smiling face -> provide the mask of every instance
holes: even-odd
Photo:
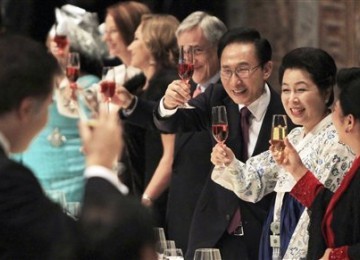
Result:
[[[191,45],[196,49],[194,57],[194,73],[192,77],[193,81],[199,84],[204,84],[218,72],[219,68],[219,63],[216,52],[217,48],[211,45],[211,44],[206,38],[201,28],[200,27],[196,27],[192,29],[182,32],[177,38],[178,46],[185,45]]]
[[[320,91],[311,78],[309,73],[307,71],[300,69],[286,69],[283,76],[281,90],[281,97],[283,105],[287,114],[291,119],[294,124],[301,125],[304,127],[306,132],[310,131],[317,124],[326,116],[327,112],[326,100],[329,94]]]
[[[140,24],[135,32],[135,36],[133,42],[129,45],[128,50],[130,51],[131,55],[131,66],[144,70],[149,66],[150,66],[151,61],[155,61],[151,54],[144,41],[143,36],[142,29],[142,25]]]
[[[103,39],[106,43],[110,54],[117,57],[121,60],[127,65],[129,65],[130,61],[130,55],[127,49],[127,46],[116,26],[115,20],[114,19],[111,15],[107,15],[105,21],[105,32],[103,38]]]
[[[240,104],[249,105],[261,96],[264,91],[265,82],[270,76],[272,68],[272,63],[268,62],[262,66],[258,66],[260,62],[256,54],[255,46],[250,43],[231,43],[225,47],[221,55],[220,65],[221,67],[221,71],[230,71],[234,72],[236,70],[249,69],[249,74],[246,78],[240,77],[234,73],[230,78],[225,77],[224,73],[220,73],[222,83],[227,93],[236,104]]]

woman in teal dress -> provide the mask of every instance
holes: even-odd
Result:
[[[78,114],[73,102],[70,98],[71,91],[67,80],[64,76],[60,81],[54,92],[54,100],[49,109],[49,116],[47,125],[43,130],[33,141],[25,153],[15,156],[34,171],[45,192],[51,195],[56,193],[65,194],[66,202],[81,202],[84,184],[83,174],[85,167],[84,157],[81,151],[82,145],[77,126],[78,122]],[[97,21],[91,20],[90,22],[84,21],[79,25],[74,24],[65,14],[58,10],[62,15],[62,22],[66,21],[68,45],[63,49],[58,48],[50,32],[48,44],[50,51],[56,56],[60,63],[63,63],[68,52],[78,52],[80,56],[81,67],[80,76],[77,81],[77,85],[82,88],[87,89],[100,80],[102,64],[101,62],[103,47],[100,36],[95,34],[97,27]]]

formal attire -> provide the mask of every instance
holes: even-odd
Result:
[[[64,245],[76,237],[76,225],[74,220],[66,214],[63,211],[59,205],[53,202],[46,197],[36,177],[30,169],[8,158],[7,153],[9,147],[0,132],[0,245],[0,259],[51,259],[50,255],[57,246]],[[127,189],[119,183],[115,175],[109,172],[109,170],[99,166],[93,166],[86,169],[85,174],[88,179],[85,190],[87,199],[89,201],[113,194],[120,196],[122,192],[126,193]],[[85,203],[83,207],[87,207]]]
[[[82,145],[78,129],[78,114],[76,110],[71,108],[71,104],[68,99],[63,96],[62,92],[68,83],[65,79],[65,85],[61,86],[59,90],[55,90],[54,101],[49,107],[49,119],[46,126],[32,142],[28,149],[23,153],[15,156],[16,159],[20,159],[23,164],[30,168],[38,179],[43,189],[50,194],[53,191],[62,191],[66,197],[66,201],[75,202],[81,202],[83,196],[84,182],[83,174],[85,167],[85,163],[84,156],[81,150]],[[93,75],[86,75],[81,77],[77,80],[77,84],[83,88],[86,89],[99,81],[99,78]],[[61,113],[63,111],[69,112],[65,115]]]
[[[269,193],[276,191],[276,198],[267,218],[263,233],[260,255],[260,259],[271,259],[274,249],[278,251],[280,259],[301,259],[306,257],[308,241],[308,234],[307,229],[309,222],[309,216],[307,211],[295,200],[289,194],[289,190],[294,186],[295,182],[290,173],[286,173],[282,167],[278,166],[272,157],[270,151],[266,151],[247,160],[245,164],[240,161],[235,159],[228,167],[221,172],[215,169],[212,174],[212,179],[223,187],[233,191],[238,196],[244,200],[252,202],[256,202],[260,200]],[[333,191],[337,188],[354,157],[351,151],[345,146],[339,143],[335,129],[331,121],[331,115],[328,115],[309,132],[305,134],[303,126],[294,129],[289,133],[288,138],[295,147],[299,154],[305,166],[312,171],[320,181]],[[278,239],[275,241],[271,239]]]
[[[138,195],[141,195],[150,181],[158,165],[163,153],[163,147],[161,139],[161,133],[153,126],[152,119],[152,113],[154,104],[159,101],[164,94],[168,86],[173,80],[178,79],[177,70],[168,68],[158,71],[149,81],[146,90],[136,90],[137,97],[136,101],[137,103],[135,111],[121,111],[121,116],[126,124],[125,131],[125,141],[126,141],[130,164],[133,168],[137,169],[133,174],[133,183],[137,186],[132,189],[136,190]],[[158,221],[158,225],[165,226],[165,221],[167,198],[167,192],[164,192],[155,202],[153,208]],[[129,90],[133,87],[127,85]],[[147,107],[144,110],[143,105]],[[139,79],[137,83],[141,81]]]
[[[360,196],[359,192],[360,186],[360,158],[358,157],[353,163],[350,170],[346,174],[338,189],[334,192],[326,189],[322,183],[309,171],[299,180],[290,193],[305,206],[309,208],[310,215],[309,238],[309,246],[307,259],[317,259],[321,258],[327,248],[334,248],[329,259],[360,259]]]
[[[188,247],[186,255],[186,259],[192,259],[194,252],[197,248],[208,247],[219,247],[222,255],[224,259],[256,259],[263,220],[264,220],[270,203],[271,195],[260,202],[256,204],[246,202],[241,200],[232,192],[214,183],[208,175],[205,185],[202,190],[194,212],[190,231]],[[226,106],[229,126],[229,136],[225,142],[235,153],[238,158],[243,152],[239,106],[232,101],[222,86],[218,84],[207,87],[205,92],[189,102],[189,104],[195,106],[195,109],[178,109],[173,116],[165,117],[160,116],[159,109],[155,110],[155,123],[159,129],[170,132],[189,131],[200,131],[206,128],[211,134],[211,111],[212,107],[222,105]],[[258,118],[254,117],[252,125],[257,125],[252,129],[258,132],[257,138],[249,143],[248,147],[249,151],[253,149],[252,153],[257,154],[267,148],[270,137],[272,116],[274,114],[284,113],[278,94],[266,86],[264,94],[268,103],[267,109],[265,108],[259,122]],[[240,209],[244,231],[244,235],[240,236],[228,234],[227,229],[234,214],[239,207]]]

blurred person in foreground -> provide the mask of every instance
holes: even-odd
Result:
[[[42,45],[24,37],[8,35],[3,33],[0,37],[0,64],[2,68],[0,72],[0,227],[0,259],[49,259],[51,253],[56,247],[71,242],[76,236],[75,221],[65,213],[58,205],[47,198],[33,172],[28,168],[8,158],[9,153],[23,152],[32,140],[46,124],[48,116],[48,108],[52,101],[52,97],[55,80],[59,72],[58,62]],[[85,124],[80,125],[83,138],[83,145],[86,152],[86,161],[87,167],[84,174],[87,180],[85,191],[85,201],[92,201],[111,194],[118,197],[128,192],[127,187],[120,183],[115,173],[110,170],[122,144],[119,134],[121,132],[116,113],[109,114],[104,111],[99,115],[99,125],[92,130]],[[82,206],[86,209],[86,203]]]
[[[317,178],[316,173],[305,163],[301,159],[298,153],[289,140],[285,140],[286,147],[282,153],[276,153],[272,145],[271,149],[274,157],[278,164],[291,174],[297,183],[291,190],[291,195],[301,202],[304,206],[309,208],[310,221],[309,232],[309,246],[307,255],[307,259],[321,259],[325,260],[332,259],[360,259],[360,198],[359,194],[360,186],[360,105],[358,99],[360,95],[360,68],[348,68],[340,70],[337,76],[337,85],[339,89],[339,95],[333,107],[332,120],[339,137],[339,141],[349,146],[355,153],[356,158],[351,167],[340,184],[338,190],[329,189]],[[333,160],[327,160],[326,163],[332,164],[337,163]]]

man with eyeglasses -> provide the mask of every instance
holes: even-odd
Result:
[[[160,130],[169,132],[188,131],[198,131],[206,128],[211,134],[211,107],[222,105],[226,107],[229,127],[229,135],[225,143],[236,153],[236,157],[245,161],[248,157],[262,152],[268,149],[271,131],[272,114],[285,114],[279,95],[266,83],[272,71],[272,63],[271,59],[272,51],[270,44],[267,40],[261,37],[258,31],[248,28],[239,28],[228,31],[219,41],[217,53],[220,60],[220,72],[221,84],[210,85],[203,94],[188,102],[196,109],[177,109],[183,102],[188,101],[188,90],[177,81],[170,84],[155,113],[155,123]],[[255,204],[242,201],[232,192],[221,187],[212,181],[209,175],[198,202],[193,216],[186,259],[192,259],[195,249],[203,247],[212,247],[219,248],[223,259],[229,260],[242,259],[257,259],[262,228],[273,194],[269,195],[259,202]],[[250,111],[247,123],[242,120],[240,112],[244,110]],[[250,125],[246,130],[242,130],[246,124]],[[244,136],[248,136],[248,140],[244,141]]]
[[[193,213],[199,196],[209,174],[211,167],[210,157],[212,146],[211,136],[207,130],[195,132],[177,133],[175,144],[174,158],[170,183],[164,178],[158,190],[161,190],[165,185],[169,185],[168,205],[166,215],[166,224],[167,238],[175,241],[178,248],[180,248],[185,252],[187,247],[189,232]],[[177,41],[178,45],[193,46],[194,60],[194,72],[190,84],[182,83],[181,79],[174,81],[184,86],[188,92],[190,98],[202,93],[209,85],[219,82],[220,78],[219,67],[219,61],[216,54],[218,41],[227,30],[223,22],[216,17],[201,11],[197,11],[192,13],[181,22],[176,32]],[[148,127],[154,127],[152,113],[155,105],[132,96],[126,97],[128,105],[124,105],[121,115],[124,119],[135,124]],[[143,199],[153,203],[155,199],[152,194],[144,194]]]

